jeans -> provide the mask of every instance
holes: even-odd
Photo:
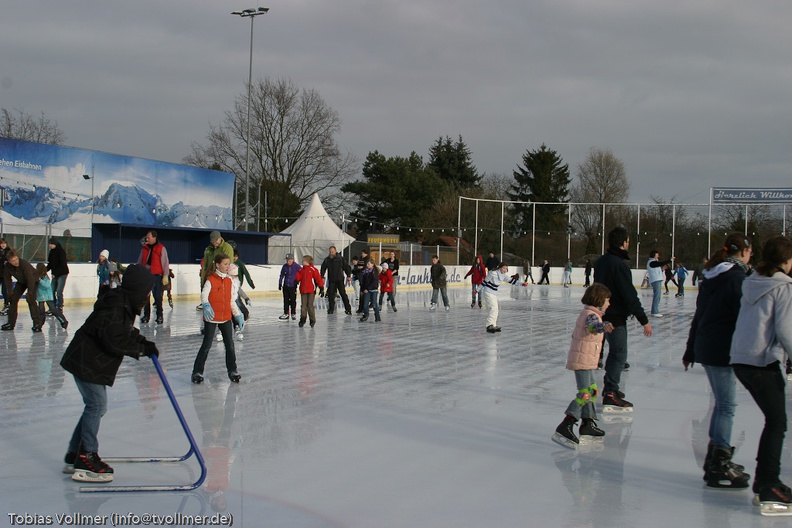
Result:
[[[653,298],[652,303],[651,314],[656,314],[660,313],[659,306],[662,294],[662,280],[660,281],[656,281],[651,283],[653,291]]]
[[[713,392],[715,403],[709,429],[709,438],[714,446],[729,449],[731,445],[731,435],[736,405],[736,379],[733,368],[729,366],[719,366],[703,365]]]
[[[678,278],[678,294],[680,295],[684,295],[684,285],[685,279],[683,278]]]
[[[447,293],[446,287],[442,287],[440,288],[433,288],[433,291],[431,299],[431,304],[437,305],[438,297],[438,292],[440,292],[443,300],[444,306],[448,307],[450,305]]]
[[[592,390],[596,390],[595,375],[595,370],[574,370],[578,392],[578,396],[571,401],[565,412],[568,415],[572,416],[578,420],[585,418],[597,419],[595,404],[596,396],[592,395]],[[584,399],[584,395],[589,395],[589,400]]]
[[[63,299],[63,292],[68,274],[65,275],[53,276],[51,283],[53,291],[55,305],[62,310],[64,304]]]
[[[151,294],[155,309],[157,319],[163,319],[163,314],[162,300],[163,292],[162,275],[154,275],[155,281]],[[150,304],[147,301],[144,307],[144,317],[150,318],[151,312]]]
[[[193,372],[203,374],[206,359],[214,341],[217,328],[221,331],[225,348],[226,369],[229,374],[237,370],[233,334],[233,325],[231,320],[220,323],[204,322],[205,328],[202,344],[194,363]]]
[[[616,326],[612,332],[605,334],[605,338],[608,345],[608,355],[605,364],[605,372],[603,393],[610,392],[615,392],[619,390],[620,378],[628,355],[627,336],[627,330],[626,326]]]
[[[106,386],[85,381],[74,375],[77,387],[82,396],[85,407],[69,443],[68,451],[76,453],[81,452],[98,452],[98,432],[101,419],[107,411],[107,401]]]
[[[780,481],[780,464],[784,438],[787,426],[787,420],[785,406],[786,397],[785,390],[785,380],[778,361],[765,367],[733,364],[733,369],[736,376],[749,392],[765,416],[765,423],[758,446],[757,463],[754,483],[755,487],[759,488],[776,484]]]
[[[380,314],[379,305],[377,301],[378,290],[372,290],[374,291],[369,291],[363,295],[363,317],[368,319],[369,309],[369,304],[373,307],[375,319],[380,320]]]

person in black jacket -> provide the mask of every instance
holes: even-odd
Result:
[[[730,349],[742,298],[742,284],[747,275],[749,261],[752,253],[750,243],[741,233],[728,235],[723,247],[717,250],[706,264],[703,273],[706,280],[702,282],[696,304],[696,310],[691,326],[683,360],[685,370],[696,362],[703,366],[710,384],[715,402],[709,429],[710,439],[704,465],[704,477],[709,487],[747,488],[750,476],[731,463],[732,453],[731,436],[736,404],[736,377],[730,362]]]
[[[363,271],[360,276],[360,286],[363,297],[363,312],[359,322],[364,322],[368,320],[369,316],[369,304],[373,307],[376,323],[381,321],[379,305],[377,298],[379,283],[379,271],[370,258],[366,263]]]
[[[326,274],[327,286],[328,314],[335,313],[336,293],[340,295],[345,308],[346,315],[351,315],[351,305],[345,290],[346,286],[347,280],[351,275],[351,269],[342,256],[337,254],[337,250],[335,246],[330,246],[329,250],[329,254],[324,260],[321,266],[320,273],[324,278]]]
[[[643,327],[643,334],[648,337],[652,335],[652,328],[643,309],[632,279],[632,273],[628,264],[629,260],[628,250],[630,241],[628,231],[623,227],[616,227],[608,234],[609,250],[594,263],[594,281],[605,285],[611,292],[611,303],[603,317],[603,321],[612,323],[615,329],[605,337],[610,349],[605,365],[605,372],[602,403],[605,411],[633,411],[633,404],[624,399],[624,395],[619,389],[621,374],[624,369],[628,353],[626,320],[634,315]]]
[[[69,443],[65,461],[67,465],[63,472],[73,472],[73,480],[105,482],[113,480],[113,469],[99,458],[97,436],[101,419],[107,408],[107,386],[112,386],[124,356],[134,357],[158,355],[158,351],[154,343],[146,339],[133,324],[148,299],[155,280],[153,275],[142,266],[136,264],[128,267],[120,288],[111,289],[94,303],[94,309],[68,346],[61,360],[61,366],[73,375],[76,385],[82,396],[85,406]]]
[[[540,278],[539,284],[545,284],[549,285],[549,274],[551,267],[547,259],[545,259],[541,267],[542,274]]]
[[[49,248],[50,248],[46,270],[52,272],[52,286],[54,297],[54,305],[61,310],[63,310],[63,292],[68,274],[69,274],[69,268],[67,264],[67,253],[55,237],[51,237],[49,241]]]
[[[485,265],[488,271],[497,270],[500,262],[499,258],[495,256],[495,253],[491,251],[485,263]]]
[[[10,302],[10,295],[7,289],[4,274],[5,266],[7,259],[7,255],[11,250],[6,239],[4,238],[0,238],[0,277],[1,291],[3,298],[3,307],[0,311],[0,315],[5,316],[8,310]]]
[[[18,303],[27,289],[26,299],[33,324],[32,332],[41,332],[45,316],[40,313],[36,298],[38,277],[33,266],[27,261],[19,257],[13,249],[7,253],[7,261],[4,267],[4,281],[7,289],[10,293],[7,323],[0,327],[2,331],[13,331],[17,320],[18,312]],[[12,290],[12,279],[17,280]]]

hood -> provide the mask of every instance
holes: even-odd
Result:
[[[144,267],[137,264],[132,264],[124,271],[121,288],[126,294],[133,309],[138,313],[144,302],[153,288],[155,277]]]
[[[704,270],[703,275],[705,279],[712,279],[724,273],[729,270],[735,266],[732,262],[722,262],[708,270]]]
[[[792,285],[792,278],[782,272],[776,272],[771,278],[754,273],[745,279],[742,289],[743,293],[743,299],[750,304],[756,304],[766,295],[776,289],[787,286]]]

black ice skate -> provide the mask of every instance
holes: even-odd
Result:
[[[76,481],[87,482],[110,482],[114,479],[113,468],[103,462],[97,453],[93,452],[80,453],[74,461],[74,472],[71,478]]]
[[[564,447],[571,449],[577,449],[580,442],[578,438],[573,431],[573,427],[577,421],[574,417],[567,415],[565,418],[557,428],[552,438],[553,441]]]
[[[62,470],[63,474],[71,474],[75,473],[74,464],[77,457],[77,453],[70,451],[65,454],[64,460],[64,466]]]
[[[199,384],[203,382],[204,378],[202,374],[200,373],[193,373],[191,377],[191,379],[192,383]]]
[[[703,467],[704,473],[703,480],[709,480],[710,466],[712,458],[712,454],[714,449],[714,445],[710,442],[708,445],[708,450],[704,462]],[[745,468],[743,465],[737,464],[732,461],[733,456],[735,451],[735,447],[731,445],[730,450],[730,459],[728,463],[730,467],[735,469],[740,472],[744,472]],[[758,494],[758,488],[755,487],[754,492]],[[757,503],[758,505],[758,498]]]
[[[599,428],[594,420],[590,418],[583,418],[582,423],[579,429],[580,441],[583,442],[585,437],[587,437],[585,440],[601,440],[605,436],[605,432]]]
[[[761,515],[768,516],[788,516],[792,515],[792,490],[780,482],[771,486],[764,486],[760,489],[757,497]]]
[[[603,412],[633,412],[633,404],[625,399],[623,393],[616,391],[604,392],[602,403],[603,407]]]
[[[707,474],[707,487],[720,488],[743,489],[749,486],[750,475],[736,468],[731,462],[732,450],[721,447],[714,447],[713,449]]]
[[[229,379],[234,383],[239,383],[241,379],[241,376],[236,372],[238,371],[232,371],[228,373]]]

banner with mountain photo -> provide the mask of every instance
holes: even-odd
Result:
[[[0,137],[0,186],[2,190],[2,220],[7,230],[17,226],[39,227],[50,223],[56,231],[67,230],[90,233],[91,223],[117,223],[156,226],[188,227],[227,230],[232,228],[232,210],[234,187],[234,175],[224,172],[177,164],[74,148],[49,145]]]

